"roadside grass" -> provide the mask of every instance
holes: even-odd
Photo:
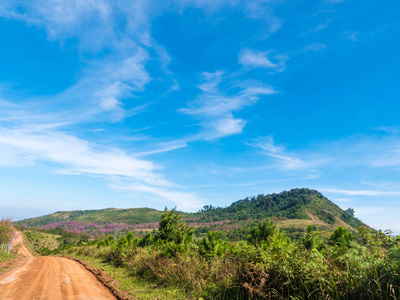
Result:
[[[36,256],[37,254],[38,256],[38,254],[28,237],[26,233],[27,232],[22,232],[22,234],[24,241],[26,247],[30,250],[32,254]]]
[[[116,267],[105,262],[102,259],[89,256],[85,256],[68,253],[70,255],[76,258],[80,258],[93,268],[103,269],[107,274],[118,282],[117,286],[118,290],[128,292],[137,299],[142,300],[151,300],[156,299],[161,300],[165,300],[193,299],[180,289],[168,288],[158,286],[147,281],[136,277],[130,271],[123,267]]]
[[[19,260],[20,257],[19,256],[16,251],[10,251],[10,253],[6,252],[0,251],[0,273],[3,273],[7,271],[13,266],[15,262]]]
[[[40,232],[31,230],[28,230],[23,233],[25,233],[24,238],[25,236],[29,239],[30,243],[36,251],[36,252],[41,248],[45,247],[51,250],[53,250],[59,247],[59,242],[58,237],[59,239],[60,235],[58,235],[47,233]]]

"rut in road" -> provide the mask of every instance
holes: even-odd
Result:
[[[10,272],[0,277],[0,295],[1,299],[14,300],[28,300],[39,299],[56,300],[60,299],[65,300],[75,299],[100,300],[116,299],[96,278],[96,277],[77,262],[65,258],[57,257],[37,257],[33,256],[23,243],[23,239],[21,233],[17,232],[13,240],[13,245],[18,248],[18,252],[25,257],[22,263],[16,268]]]

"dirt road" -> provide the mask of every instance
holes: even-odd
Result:
[[[0,299],[14,300],[31,300],[38,299],[57,300],[82,299],[86,300],[115,299],[115,297],[97,280],[95,276],[78,263],[69,259],[58,257],[37,257],[33,256],[23,243],[23,239],[21,233],[17,232],[13,242],[19,253],[25,257],[18,267],[6,274],[0,277]]]

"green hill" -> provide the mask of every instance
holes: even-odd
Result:
[[[145,223],[159,222],[162,212],[151,208],[139,208],[125,209],[107,208],[109,209],[93,210],[60,211],[52,214],[34,218],[27,219],[15,222],[17,225],[34,226],[38,227],[54,223],[62,222],[66,221],[85,222],[89,223],[93,222],[110,223],[116,223],[134,225]]]
[[[244,224],[248,224],[250,220],[271,219],[281,228],[289,232],[304,232],[307,226],[310,225],[317,229],[328,232],[332,232],[336,227],[341,226],[356,232],[358,226],[366,225],[353,216],[352,211],[345,211],[318,192],[319,191],[302,188],[304,189],[293,189],[289,191],[284,191],[278,194],[262,195],[237,201],[225,208],[205,206],[201,212],[194,214],[200,221],[207,222],[227,220]]]
[[[183,213],[183,217],[195,227],[203,227],[200,233],[206,230],[235,231],[237,235],[241,235],[241,229],[245,233],[249,226],[261,219],[272,219],[278,226],[295,235],[305,231],[308,225],[327,233],[332,232],[336,227],[341,226],[354,231],[363,223],[354,217],[352,211],[344,211],[316,190],[302,189],[294,189],[289,191],[285,191],[278,194],[262,195],[237,201],[226,208],[207,206],[197,213]],[[112,223],[133,225],[158,222],[163,211],[148,208],[118,209],[110,208],[101,210],[88,210],[65,212],[58,212],[49,215],[15,222],[18,224],[28,226],[42,226],[54,223],[69,221],[92,223],[90,222]]]
[[[225,208],[205,206],[201,212],[196,214],[204,220],[219,220],[226,219],[237,220],[270,218],[283,219],[294,219],[317,220],[329,224],[333,224],[336,222],[344,222],[352,227],[356,228],[363,223],[353,217],[351,213],[344,211],[316,190],[302,189],[294,189],[289,191],[285,191],[278,194],[264,195],[259,195],[256,197],[248,198],[234,202],[230,206]]]

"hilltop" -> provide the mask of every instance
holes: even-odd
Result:
[[[55,223],[69,221],[93,223],[91,222],[108,223],[115,223],[133,225],[147,223],[158,222],[161,216],[162,212],[151,208],[134,208],[128,209],[106,208],[108,209],[92,210],[59,211],[48,215],[39,217],[31,218],[15,222],[17,224],[32,227],[38,227]]]
[[[363,223],[354,216],[351,210],[345,211],[317,191],[303,188],[304,189],[294,189],[276,194],[260,195],[239,200],[224,208],[207,205],[200,211],[196,213],[183,213],[183,218],[201,234],[209,230],[217,230],[225,232],[233,232],[237,236],[243,236],[249,226],[262,219],[272,219],[278,227],[284,229],[293,235],[300,235],[308,225],[327,233],[333,231],[336,227],[341,226],[354,231]],[[15,222],[20,225],[43,227],[47,228],[62,227],[73,231],[88,232],[94,232],[97,228],[102,233],[112,232],[116,230],[148,230],[156,227],[162,212],[151,208],[143,208],[121,209],[110,208],[99,210],[89,210],[57,212],[49,215]]]

